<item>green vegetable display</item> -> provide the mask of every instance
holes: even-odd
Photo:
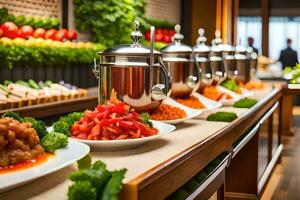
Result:
[[[149,25],[154,26],[158,28],[174,29],[174,27],[176,24],[163,19],[153,18],[147,18],[146,20]],[[147,27],[148,30],[151,27]]]
[[[258,101],[254,99],[247,98],[243,98],[243,99],[238,100],[240,101],[235,102],[234,107],[241,108],[250,108],[255,105]]]
[[[222,86],[228,89],[229,90],[233,91],[234,92],[238,92],[240,88],[234,80],[227,80],[223,82],[222,81],[221,86]]]
[[[228,154],[227,152],[223,153],[213,160],[202,170],[188,181],[180,188],[177,190],[172,194],[165,199],[167,200],[184,200],[188,198],[208,177],[212,175],[212,174],[215,170]]]
[[[235,113],[231,112],[215,112],[217,113],[210,114],[207,118],[208,121],[215,121],[230,122],[236,119],[237,117],[237,115]]]
[[[46,151],[50,152],[54,152],[54,150],[62,148],[67,146],[68,142],[68,137],[61,133],[56,132],[52,132],[47,134],[46,134],[42,140],[41,139],[41,144]]]
[[[1,24],[9,20],[10,21],[14,22],[18,27],[20,27],[24,25],[28,25],[34,28],[35,29],[40,27],[42,28],[49,29],[54,28],[58,29],[60,26],[60,19],[51,17],[38,17],[30,16],[26,17],[22,15],[18,16],[10,15],[7,9],[7,8],[4,7],[0,9],[0,24]]]
[[[196,178],[193,178],[187,182],[183,187],[183,189],[189,193],[191,193],[198,188],[200,184]]]
[[[174,194],[174,197],[172,198],[169,199],[180,200],[185,200],[189,195],[189,193],[183,189],[181,189],[177,190]]]
[[[132,29],[134,19],[138,19],[141,24],[146,24],[144,15],[145,11],[145,0],[109,0],[105,1],[99,0],[75,0],[74,2],[75,8],[74,12],[75,16],[75,24],[78,31],[83,31],[90,30],[93,42],[100,42],[107,46],[113,46],[118,44],[127,43],[131,40],[129,36]]]
[[[12,69],[15,66],[20,66],[24,67],[28,66],[33,67],[37,67],[41,66],[46,67],[61,66],[68,67],[74,65],[86,64],[91,65],[93,60],[97,55],[98,50],[88,49],[78,49],[66,48],[44,47],[38,47],[30,46],[26,47],[15,45],[8,46],[4,45],[0,45],[0,68],[7,67]]]
[[[105,200],[117,200],[120,192],[122,188],[122,181],[125,175],[126,169],[123,169],[111,172],[106,169],[106,164],[100,161],[96,161],[89,169],[81,169],[75,172],[71,173],[69,177],[73,184],[69,187],[68,194],[68,200],[85,200],[87,199],[92,200],[96,199]]]

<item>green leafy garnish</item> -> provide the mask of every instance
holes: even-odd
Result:
[[[240,101],[235,102],[234,107],[241,108],[250,108],[255,105],[258,101],[254,99],[247,98],[243,98],[243,99],[238,100]]]
[[[84,200],[86,199],[117,200],[120,192],[122,188],[122,181],[125,175],[126,169],[123,169],[116,171],[111,172],[107,170],[105,163],[101,161],[97,161],[90,166],[91,167],[84,166],[84,168],[74,172],[70,174],[69,178],[73,183],[69,188],[68,192],[68,196],[69,200]],[[88,155],[83,162],[89,162],[90,157]]]
[[[217,113],[210,114],[207,118],[208,121],[215,121],[230,122],[236,119],[237,117],[237,115],[235,113],[231,112],[215,112]]]
[[[91,168],[92,159],[90,155],[91,154],[87,154],[86,156],[79,160],[77,162],[78,169],[87,169]]]
[[[149,114],[147,113],[141,113],[141,121],[144,123],[150,125],[148,126],[152,128],[153,127],[153,123],[149,120]]]
[[[222,86],[228,89],[229,90],[233,91],[234,92],[238,92],[240,87],[239,87],[235,81],[233,80],[228,80],[224,81],[222,84],[221,82],[221,86]]]
[[[23,118],[17,113],[9,111],[7,112],[5,112],[2,116],[2,118],[7,117],[12,118],[20,122],[22,122]]]

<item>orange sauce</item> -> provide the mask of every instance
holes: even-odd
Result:
[[[11,165],[7,167],[0,167],[0,174],[5,173],[16,172],[14,171],[22,170],[30,168],[34,166],[36,166],[45,162],[51,157],[55,155],[51,153],[45,153],[41,155],[36,157],[36,158],[12,165]]]

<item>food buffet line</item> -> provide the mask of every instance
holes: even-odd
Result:
[[[252,50],[239,45],[235,47],[222,43],[220,32],[216,31],[216,36],[211,47],[207,45],[203,29],[199,29],[199,37],[194,48],[182,43],[183,36],[180,32],[180,26],[176,25],[172,43],[158,51],[153,48],[155,28],[151,27],[150,34],[151,44],[149,49],[139,44],[142,38],[138,21],[134,21],[134,29],[130,36],[132,41],[131,45],[121,45],[107,49],[99,54],[100,62],[95,64],[93,71],[98,81],[98,99],[99,105],[89,111],[72,113],[62,117],[49,128],[43,130],[40,120],[24,118],[12,112],[5,112],[0,122],[5,130],[14,131],[16,136],[23,134],[22,130],[11,129],[10,124],[16,124],[34,132],[28,123],[36,130],[34,138],[39,137],[40,142],[34,143],[34,148],[51,155],[40,164],[16,171],[12,166],[16,166],[16,161],[12,159],[0,162],[2,170],[10,172],[2,175],[6,181],[0,184],[0,199],[68,199],[111,199],[121,197],[121,199],[207,199],[217,191],[217,199],[256,199],[260,197],[274,166],[280,159],[282,147],[281,142],[281,119],[276,133],[273,129],[273,113],[278,109],[282,111],[280,102],[282,95],[281,86],[262,82],[255,78],[257,56]],[[48,86],[43,83],[36,85],[28,82],[30,90],[25,94],[24,98],[31,94],[31,90],[42,92],[41,96],[45,96],[46,90],[53,88],[53,83]],[[268,121],[266,153],[259,146],[264,136],[261,129]],[[13,83],[3,84],[8,90],[7,97],[15,87],[28,87]],[[62,96],[73,97],[72,91],[65,95],[62,90]],[[88,109],[83,104],[77,111]],[[14,179],[15,173],[19,173],[18,180]],[[261,153],[268,156],[261,159]],[[265,167],[261,169],[262,159]],[[77,165],[73,162],[80,159]],[[42,98],[36,97],[37,101]]]

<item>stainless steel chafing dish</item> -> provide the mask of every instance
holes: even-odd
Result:
[[[197,38],[196,44],[193,48],[193,52],[195,57],[195,59],[199,66],[201,73],[200,87],[199,87],[198,91],[200,91],[207,86],[212,84],[213,80],[213,73],[212,68],[209,61],[210,47],[206,45],[207,38],[204,35],[204,29],[200,28],[198,31],[199,35],[198,40]]]
[[[237,75],[237,71],[235,55],[235,49],[232,45],[226,44],[224,44],[223,47],[223,60],[225,68],[227,73],[227,77],[230,79],[235,79]]]
[[[250,62],[250,58],[251,57],[247,56],[247,48],[239,44],[240,45],[236,46],[236,51],[235,55],[237,70],[237,75],[235,79],[238,82],[242,82],[244,83],[249,81],[250,79],[251,71]]]
[[[224,80],[225,80],[227,76],[227,72],[223,62],[223,47],[222,42],[221,35],[220,31],[216,31],[215,34],[215,38],[216,39],[212,40],[212,44],[210,56],[210,62],[213,72],[214,76],[213,84],[215,85],[219,84]]]
[[[181,42],[184,36],[180,33],[180,29],[181,29],[180,25],[176,25],[175,28],[176,33],[173,37],[173,42],[160,50],[163,54],[163,60],[169,71],[172,77],[172,90],[171,95],[174,97],[185,97],[190,95],[194,91],[198,89],[200,84],[200,71],[198,65],[195,61],[192,54],[192,48],[189,46]]]
[[[171,79],[167,70],[162,61],[162,54],[158,51],[144,47],[140,43],[140,41],[143,36],[139,30],[139,22],[135,20],[134,23],[134,30],[131,34],[132,43],[128,45],[119,45],[99,53],[100,59],[100,63],[95,67],[94,72],[98,80],[99,94],[98,92],[99,103],[103,103],[110,98],[110,94],[113,89],[117,92],[118,98],[131,106],[136,110],[140,112],[153,110],[160,106],[163,100],[170,94],[171,84]],[[154,29],[152,29],[152,40],[154,37]]]

